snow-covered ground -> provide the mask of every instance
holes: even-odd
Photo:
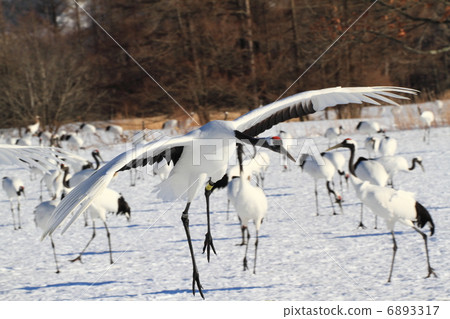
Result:
[[[238,219],[232,209],[227,220],[226,190],[216,191],[212,196],[212,233],[217,255],[212,255],[210,264],[201,252],[206,228],[205,202],[202,196],[194,201],[190,210],[191,233],[206,300],[450,300],[450,267],[448,261],[450,250],[450,201],[448,196],[450,181],[450,127],[432,128],[430,145],[422,142],[423,130],[390,131],[389,135],[399,140],[398,153],[409,159],[419,154],[423,159],[425,172],[418,170],[398,175],[395,186],[416,193],[416,199],[429,209],[436,225],[436,234],[429,239],[430,260],[439,278],[424,279],[427,273],[423,239],[415,231],[399,224],[395,227],[398,249],[392,283],[387,282],[392,253],[391,236],[381,221],[379,229],[373,229],[373,215],[367,209],[365,216],[366,230],[358,229],[360,205],[351,186],[343,191],[343,215],[332,216],[324,181],[319,184],[320,216],[315,217],[315,204],[312,179],[292,164],[289,171],[283,172],[277,154],[271,154],[272,165],[268,170],[264,188],[269,204],[268,215],[261,227],[256,274],[243,270],[242,261],[246,247],[236,245],[242,240]],[[23,230],[13,230],[9,204],[4,192],[0,189],[0,300],[201,300],[200,295],[192,296],[192,267],[183,227],[180,218],[185,202],[161,202],[152,191],[160,180],[147,173],[131,188],[129,172],[120,173],[109,186],[122,193],[132,208],[132,219],[128,223],[124,217],[109,216],[108,223],[110,230],[115,264],[109,265],[108,247],[105,228],[97,221],[97,235],[84,256],[83,263],[71,263],[92,235],[92,229],[79,220],[62,236],[58,230],[54,236],[61,272],[56,274],[49,238],[40,242],[40,232],[34,225],[33,209],[39,202],[39,182],[30,180],[28,171],[17,167],[0,166],[0,176],[20,176],[26,184],[27,199],[22,204]],[[333,121],[282,123],[282,128],[291,132],[297,139],[310,135],[321,152],[328,147],[328,141],[314,132],[323,132]],[[127,147],[123,145],[97,145],[105,160],[109,160]],[[249,267],[253,267],[254,239],[254,226],[250,224]],[[365,136],[349,132],[346,136],[356,139],[362,148]],[[79,152],[89,158],[90,150]],[[301,145],[291,150],[296,156]],[[365,150],[360,148],[359,155],[367,156]],[[280,126],[271,132],[276,133]]]

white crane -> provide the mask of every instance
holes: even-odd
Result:
[[[131,217],[131,211],[129,206],[122,195],[112,189],[106,188],[99,197],[94,200],[87,210],[90,214],[92,221],[93,232],[92,236],[84,248],[78,256],[70,261],[73,262],[78,261],[82,262],[81,258],[83,254],[96,235],[95,229],[95,219],[100,219],[104,224],[107,235],[108,242],[110,255],[110,263],[113,264],[114,262],[112,257],[111,240],[111,236],[106,221],[107,217],[107,213],[112,213],[118,215],[124,215],[127,219],[129,221]]]
[[[430,214],[425,207],[415,200],[412,193],[371,184],[358,178],[353,165],[355,154],[356,145],[352,139],[346,139],[341,143],[336,145],[329,149],[329,150],[341,147],[350,149],[349,170],[351,174],[351,180],[357,194],[361,201],[373,211],[373,213],[384,219],[387,227],[391,232],[393,243],[393,255],[388,280],[390,283],[393,270],[397,246],[394,233],[394,227],[397,221],[407,226],[411,227],[421,235],[424,241],[427,261],[428,273],[427,278],[432,275],[437,276],[430,264],[427,241],[427,235],[419,229],[429,224],[431,237],[434,233],[435,226]]]
[[[170,135],[175,135],[179,132],[177,131],[178,127],[178,120],[174,119],[170,119],[170,120],[165,121],[162,126],[162,130],[166,131]]]
[[[65,187],[70,188],[71,188],[75,187],[94,173],[100,166],[100,160],[103,161],[103,158],[102,158],[98,149],[94,149],[91,153],[95,161],[95,167],[89,166],[73,174],[73,175],[67,182],[65,186]]]
[[[31,133],[27,132],[23,137],[16,140],[15,144],[21,146],[31,146],[32,144],[32,137]]]
[[[329,127],[325,132],[324,137],[328,139],[329,147],[331,142],[335,143],[337,142],[337,138],[341,135],[344,130],[341,124],[339,127]]]
[[[280,153],[288,153],[281,145],[275,145],[271,138],[254,138],[274,125],[286,120],[313,113],[338,104],[367,102],[379,106],[377,100],[397,104],[391,98],[408,99],[398,93],[416,94],[417,90],[394,87],[370,87],[348,88],[337,87],[326,89],[303,92],[254,110],[232,121],[212,121],[184,135],[150,142],[137,150],[130,150],[119,155],[103,166],[66,196],[57,208],[52,216],[48,229],[44,234],[50,234],[73,212],[73,216],[63,231],[69,227],[96,197],[102,193],[117,172],[129,169],[137,165],[141,166],[158,162],[165,158],[174,162],[174,166],[168,178],[159,185],[159,197],[168,200],[185,198],[187,203],[181,217],[187,239],[193,266],[193,294],[196,285],[201,295],[204,299],[194,255],[189,228],[189,208],[191,203],[206,183],[205,194],[208,226],[203,251],[207,250],[207,257],[209,261],[210,250],[214,248],[209,224],[209,196],[214,184],[224,176],[237,140],[267,148]]]
[[[60,200],[61,199],[57,198],[49,201],[45,201],[36,206],[34,212],[35,218],[34,218],[36,226],[44,232],[52,214],[58,204],[59,204]],[[55,245],[52,236],[50,235],[50,239],[56,266],[56,273],[60,273],[55,249]]]
[[[114,141],[118,143],[123,136],[123,129],[121,126],[117,125],[111,125],[113,124],[109,125],[105,128],[106,133],[107,132],[110,132],[114,137]]]
[[[375,121],[360,121],[357,126],[356,129],[359,133],[366,134],[370,136],[371,136],[376,133],[384,133],[384,130],[381,129],[379,123]]]
[[[76,134],[64,134],[60,136],[60,140],[65,142],[71,151],[78,151],[79,149],[83,149],[84,141],[78,134],[78,130],[74,133]]]
[[[285,142],[293,139],[293,137],[289,132],[282,130],[280,130],[279,135],[278,135],[280,140],[281,138],[282,145],[284,145],[287,143]],[[285,171],[289,169],[288,164],[288,160],[287,156],[283,155],[283,167]],[[284,144],[283,142],[284,139]]]
[[[386,171],[389,176],[389,184],[394,187],[393,183],[393,179],[395,175],[399,172],[408,172],[414,170],[417,163],[422,169],[424,172],[424,168],[422,163],[422,159],[420,156],[414,157],[411,161],[411,166],[408,165],[408,161],[403,157],[398,155],[396,156],[386,156],[380,157],[374,160],[383,165]]]
[[[239,162],[240,172],[240,178],[234,179],[238,184],[238,189],[233,203],[240,221],[243,241],[242,241],[241,245],[246,245],[245,256],[243,260],[243,265],[244,271],[248,269],[247,260],[248,244],[249,246],[250,234],[248,228],[248,223],[251,219],[254,222],[256,231],[254,266],[253,273],[256,273],[256,269],[257,251],[259,239],[259,232],[261,224],[267,212],[267,199],[262,189],[251,184],[249,180],[250,176],[244,173],[242,157],[243,151],[242,144],[238,143],[237,146],[237,154]],[[245,243],[245,232],[247,232],[247,240]]]
[[[302,154],[300,161],[300,166],[303,172],[305,172],[309,175],[314,179],[314,188],[316,207],[316,216],[319,216],[319,209],[317,185],[317,181],[322,179],[326,179],[326,185],[330,199],[331,204],[333,212],[333,216],[337,214],[334,208],[333,200],[331,195],[332,193],[337,204],[338,203],[342,214],[342,208],[341,203],[343,198],[335,192],[333,188],[331,188],[332,179],[336,172],[336,170],[333,164],[328,158],[324,157],[322,152],[321,157],[322,163],[319,163],[316,158],[311,157],[309,154]]]
[[[14,177],[8,177],[4,176],[2,180],[2,186],[10,202],[10,206],[12,215],[14,230],[21,229],[20,206],[20,200],[25,194],[25,188],[23,183],[20,178]],[[16,228],[16,224],[15,220],[13,202],[15,198],[17,202],[18,228]]]
[[[397,150],[397,146],[398,144],[396,139],[388,136],[383,136],[380,142],[379,149],[379,151],[382,156],[394,156]]]
[[[341,191],[343,192],[342,181],[342,176],[344,176],[348,189],[348,179],[349,175],[345,173],[345,169],[346,161],[344,155],[340,152],[324,152],[322,153],[323,155],[322,156],[326,158],[332,163],[336,170],[339,176],[340,182]]]
[[[82,133],[91,134],[96,134],[96,127],[94,125],[87,123],[82,123],[79,128],[79,129]]]
[[[380,143],[381,141],[380,137],[376,136],[370,136],[366,138],[364,143],[365,147],[366,151],[367,150],[369,158],[373,158],[377,156],[378,156],[379,152]]]
[[[363,157],[359,157],[355,164],[355,171],[358,177],[359,178],[364,181],[368,181],[369,183],[383,187],[387,185],[389,180],[389,176],[384,168],[381,164],[374,160]],[[361,201],[361,211],[359,228],[367,228],[363,223],[363,207],[364,205]],[[377,229],[377,215],[375,215],[375,224],[374,228]],[[356,148],[356,141],[355,146]]]
[[[40,124],[40,117],[38,116],[35,117],[36,122],[33,124],[27,126],[26,133],[30,133],[30,135],[34,135],[38,132]]]
[[[431,126],[435,119],[433,112],[429,111],[422,111],[420,107],[421,106],[417,106],[418,111],[420,115],[420,121],[424,124],[425,128],[424,132],[423,141],[428,143],[429,145],[430,138],[430,134]]]

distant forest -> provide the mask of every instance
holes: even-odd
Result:
[[[210,110],[248,110],[298,92],[334,86],[390,85],[411,87],[421,91],[421,99],[434,99],[443,96],[449,90],[450,2],[445,0],[354,0],[238,0],[232,1],[192,0],[127,0],[0,0],[0,127],[22,126],[33,122],[35,115],[39,115],[42,123],[52,130],[69,121],[104,120],[120,117],[145,117],[164,114],[174,115],[180,112],[178,103],[190,112],[197,112],[201,122],[209,121]],[[359,108],[341,107],[338,112],[341,118],[358,116]],[[84,10],[99,24],[94,23]],[[373,7],[363,14],[374,1]],[[130,54],[125,54],[119,45]],[[333,46],[330,45],[343,35]]]

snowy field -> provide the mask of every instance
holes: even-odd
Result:
[[[368,229],[358,229],[360,206],[351,185],[343,191],[343,215],[332,216],[324,181],[319,184],[320,216],[316,217],[312,178],[301,172],[299,167],[290,166],[290,170],[283,172],[277,154],[271,154],[272,166],[268,169],[264,190],[268,198],[269,208],[267,217],[261,227],[256,274],[243,270],[242,264],[245,248],[237,245],[241,239],[239,223],[233,208],[227,220],[226,190],[216,191],[212,196],[212,232],[217,255],[212,255],[210,264],[201,252],[206,228],[205,202],[202,196],[194,201],[190,210],[191,233],[206,300],[306,300],[450,300],[450,203],[449,196],[450,174],[450,127],[432,128],[430,145],[422,142],[423,130],[391,131],[387,134],[398,139],[398,154],[410,158],[421,155],[426,172],[419,170],[397,175],[395,186],[416,193],[416,199],[429,209],[436,226],[436,234],[429,239],[430,260],[439,278],[424,279],[427,273],[423,239],[413,230],[399,224],[395,228],[398,249],[392,283],[387,282],[392,253],[391,237],[382,221],[378,230],[373,228],[373,214],[366,209],[365,220]],[[63,236],[57,230],[54,237],[61,272],[56,274],[49,238],[40,242],[40,233],[33,222],[33,209],[39,202],[39,181],[30,179],[29,172],[21,168],[0,166],[0,176],[20,176],[25,183],[27,198],[22,205],[23,230],[13,230],[9,204],[4,192],[0,191],[0,300],[175,300],[194,301],[201,300],[200,295],[192,296],[192,266],[180,216],[186,202],[161,202],[152,191],[160,180],[145,173],[134,188],[129,186],[130,172],[123,172],[114,179],[110,187],[122,193],[132,209],[132,219],[128,223],[124,217],[109,216],[108,223],[111,233],[114,263],[110,266],[106,233],[102,224],[97,222],[97,235],[84,256],[83,263],[71,263],[92,235],[92,226],[85,227],[81,217]],[[336,122],[291,123],[279,125],[297,138],[304,138],[305,126],[322,131]],[[105,160],[109,160],[127,147],[123,145],[97,145]],[[329,146],[327,140],[317,134],[309,134],[321,152]],[[253,268],[254,238],[254,226],[250,224],[249,267]],[[345,137],[354,137],[362,148],[365,136],[349,132]],[[89,158],[91,149],[78,153]],[[359,155],[367,156],[367,152],[360,148]],[[340,192],[339,184],[336,179],[336,189]],[[49,199],[46,191],[43,199]]]

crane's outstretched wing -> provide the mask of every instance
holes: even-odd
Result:
[[[352,87],[348,88],[338,87],[302,92],[267,105],[254,110],[234,120],[237,130],[249,136],[255,136],[281,122],[294,118],[314,113],[336,105],[354,103],[360,104],[364,102],[375,105],[381,105],[377,100],[390,104],[398,105],[393,99],[409,99],[396,93],[412,94],[416,95],[418,91],[410,88],[379,86],[381,87]]]
[[[48,172],[51,169],[55,169],[59,163],[63,163],[60,157],[63,156],[65,157],[70,156],[70,153],[57,148],[48,147],[30,146],[6,145],[0,145],[0,165],[14,165],[21,166],[25,168],[36,167],[44,172]]]
[[[42,239],[48,234],[52,234],[57,227],[64,221],[69,214],[74,213],[73,217],[67,224],[63,230],[63,232],[87,209],[95,198],[102,194],[117,172],[129,169],[138,166],[142,166],[156,162],[165,158],[165,154],[172,154],[173,147],[177,149],[193,141],[191,137],[182,136],[180,137],[166,138],[151,142],[139,148],[134,148],[120,154],[95,172],[87,179],[81,183],[76,187],[62,200],[53,213],[48,222],[47,229],[43,232]]]

